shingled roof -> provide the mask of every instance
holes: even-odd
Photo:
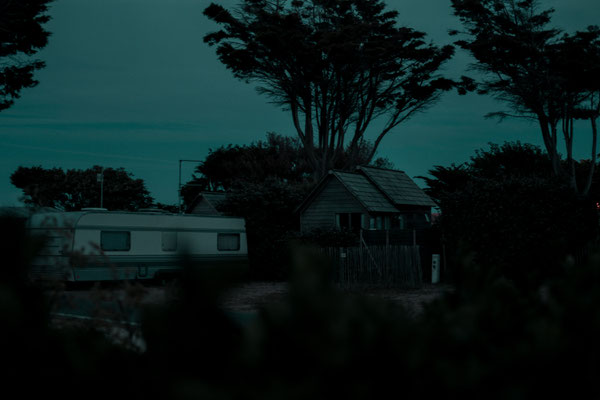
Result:
[[[204,198],[212,205],[215,207],[226,199],[226,193],[224,192],[202,192],[201,195]]]
[[[211,207],[215,209],[218,213],[217,206],[226,199],[226,192],[201,192],[192,202],[187,209],[192,210],[200,203],[202,199],[205,199]]]
[[[364,176],[360,174],[337,171],[332,171],[331,174],[338,178],[338,179],[369,212],[396,212],[397,210],[375,186]]]
[[[396,206],[400,205],[437,206],[428,195],[420,188],[416,184],[411,178],[402,171],[393,170],[364,166],[360,166],[356,169],[363,173],[369,181],[378,187]]]

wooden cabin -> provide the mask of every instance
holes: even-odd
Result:
[[[436,205],[411,178],[402,171],[363,166],[359,166],[355,172],[331,171],[325,176],[297,209],[300,216],[301,231],[305,233],[315,229],[349,229],[357,231],[361,229],[370,230],[419,229],[431,227],[431,207]]]

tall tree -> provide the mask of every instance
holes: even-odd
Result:
[[[490,94],[509,106],[510,111],[487,114],[492,117],[515,117],[531,119],[539,124],[544,144],[556,176],[567,177],[573,190],[578,191],[575,172],[575,162],[572,155],[574,118],[591,119],[594,131],[596,118],[592,118],[595,107],[587,104],[590,100],[595,104],[599,56],[598,29],[592,28],[574,35],[561,35],[561,31],[550,26],[553,9],[540,10],[537,0],[451,0],[454,11],[465,27],[465,39],[456,43],[477,59],[474,68],[483,74],[479,94]],[[567,152],[567,169],[563,168],[558,150],[558,141],[561,126]],[[592,169],[581,192],[587,194],[593,173]],[[596,140],[592,139],[592,156],[595,161]]]
[[[600,62],[600,27],[588,27],[587,31],[581,31],[571,35],[564,35],[556,46],[553,55],[552,63],[558,82],[558,89],[563,96],[561,115],[562,119],[562,128],[567,154],[567,161],[571,188],[579,189],[582,194],[587,195],[590,191],[595,171],[597,154],[597,120],[600,113]],[[591,149],[591,157],[585,183],[578,185],[576,171],[577,167],[573,155],[574,129],[574,120],[585,120],[589,121],[592,134]]]
[[[134,210],[151,207],[153,200],[142,179],[136,179],[129,173],[122,168],[115,169],[96,166],[85,170],[73,169],[65,171],[59,168],[45,169],[40,166],[34,167],[19,167],[11,176],[11,183],[23,191],[25,203],[35,206],[46,207],[52,207],[68,211],[79,210],[85,207],[98,207],[100,203],[100,185],[97,180],[97,175],[103,172],[104,178],[104,193],[103,206],[111,210]]]
[[[43,24],[47,22],[50,18],[46,13],[48,9],[48,4],[53,0],[0,0],[0,111],[11,106],[20,95],[20,91],[24,88],[29,88],[37,85],[38,81],[34,79],[34,72],[46,66],[43,61],[31,59],[33,55],[46,46],[50,33],[43,28]]]
[[[347,159],[352,160],[371,123],[381,117],[386,121],[374,136],[372,149],[367,158],[367,163],[373,158],[383,138],[394,128],[418,112],[425,110],[435,102],[443,91],[452,88],[453,82],[438,75],[439,68],[453,55],[453,46],[439,47],[426,43],[425,33],[406,27],[396,27],[397,11],[385,11],[385,4],[380,0],[241,0],[240,7],[230,11],[214,3],[205,9],[204,14],[223,28],[219,31],[207,34],[203,39],[211,46],[217,46],[217,56],[231,70],[236,78],[257,83],[259,92],[266,95],[274,102],[290,112],[296,132],[306,152],[313,174],[317,177],[324,175],[346,152],[350,155]]]

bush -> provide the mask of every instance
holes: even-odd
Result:
[[[268,180],[260,184],[247,182],[238,184],[227,196],[225,201],[219,205],[218,209],[228,215],[244,217],[246,221],[246,227],[250,266],[250,271],[253,278],[266,279],[284,279],[287,275],[287,267],[289,263],[288,243],[289,233],[298,230],[298,217],[294,212],[297,206],[301,203],[311,186],[306,184],[294,184],[286,183],[276,180]]]
[[[2,244],[14,262],[12,272],[4,270],[0,276],[0,317],[4,323],[0,336],[0,349],[8,366],[4,390],[9,393],[13,386],[26,396],[39,389],[46,396],[74,397],[93,388],[93,396],[104,397],[112,395],[177,399],[202,398],[292,399],[379,398],[399,391],[408,398],[425,399],[442,396],[451,399],[481,397],[492,399],[554,397],[597,397],[600,393],[596,380],[600,370],[600,349],[596,344],[600,331],[600,258],[579,268],[566,268],[558,279],[546,279],[538,291],[524,291],[503,277],[460,289],[426,307],[424,313],[414,319],[393,305],[369,296],[350,296],[335,290],[328,279],[327,262],[318,254],[300,248],[295,254],[289,294],[281,304],[266,307],[244,327],[218,307],[219,294],[229,283],[220,269],[209,271],[188,265],[182,285],[172,301],[145,310],[142,325],[147,351],[141,355],[112,344],[96,331],[51,329],[47,299],[37,287],[26,284],[25,275],[33,249],[17,227]],[[24,375],[36,385],[21,385]],[[465,271],[471,271],[469,259],[465,261]]]
[[[333,228],[329,229],[318,228],[303,234],[298,233],[292,237],[299,243],[324,247],[351,247],[358,246],[359,242],[359,234],[350,230],[339,230]]]
[[[550,175],[550,168],[545,168],[549,162],[539,148],[533,146],[508,143],[501,147],[493,145],[489,151],[480,150],[465,166],[437,167],[429,172],[435,177],[426,179],[429,187],[428,192],[437,202],[442,212],[439,224],[447,244],[448,257],[454,259],[454,266],[461,265],[456,261],[469,252],[476,263],[491,276],[503,276],[521,285],[537,285],[545,278],[556,276],[568,255],[595,238],[599,220],[592,200],[576,196],[565,182]],[[462,280],[460,269],[454,269],[454,279]]]

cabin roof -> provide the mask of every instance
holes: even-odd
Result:
[[[305,199],[295,211],[302,212],[323,189],[330,179],[337,178],[354,197],[370,212],[399,212],[399,207],[405,205],[432,207],[436,205],[411,178],[402,171],[363,166],[358,166],[355,172],[349,172],[333,170],[328,173]]]
[[[332,171],[331,173],[337,178],[368,211],[373,212],[397,212],[397,210],[375,186],[371,184],[367,178],[360,174],[338,171]]]
[[[188,207],[186,212],[190,212],[192,210],[204,199],[216,210],[218,205],[226,199],[226,192],[200,192],[196,198],[191,202],[189,207]]]
[[[360,166],[356,169],[362,172],[368,180],[378,187],[386,196],[389,199],[396,205],[436,206],[429,196],[420,188],[416,184],[407,174],[402,171],[378,168],[366,166]]]

